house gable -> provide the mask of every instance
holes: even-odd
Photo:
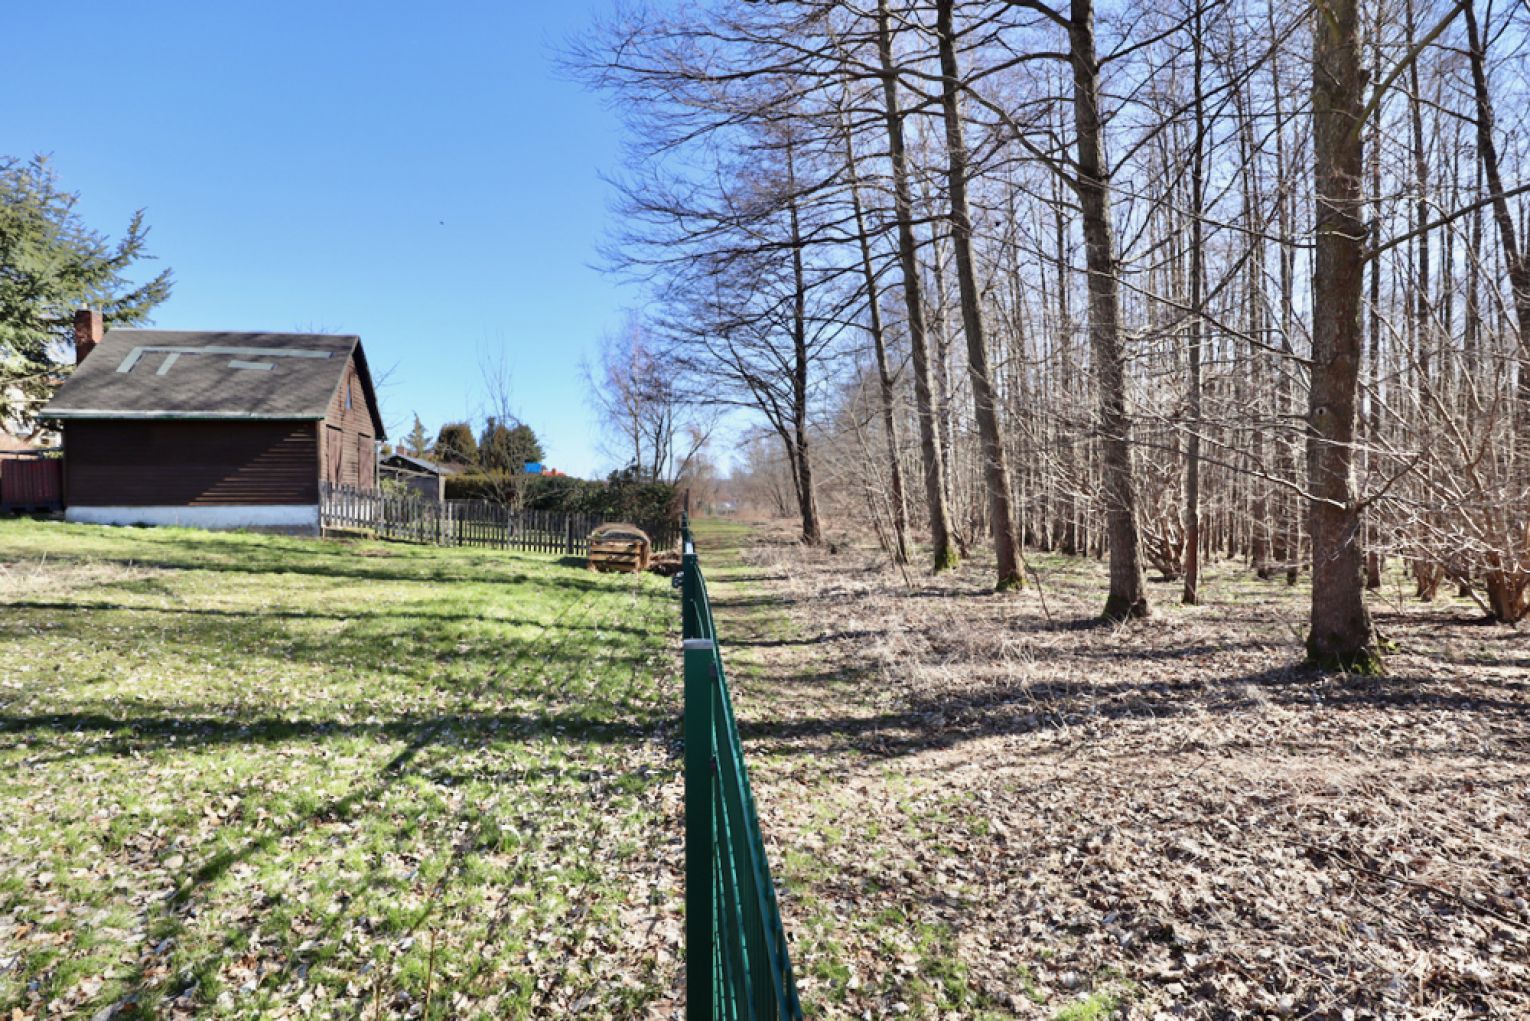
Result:
[[[319,427],[320,479],[331,484],[371,489],[376,488],[376,443],[384,437],[371,383],[364,359],[359,351],[348,360],[331,396],[325,417]]]

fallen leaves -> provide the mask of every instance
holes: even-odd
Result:
[[[1522,737],[1530,706],[1530,675],[1519,652],[1496,653],[1483,628],[1440,629],[1400,611],[1387,627],[1401,646],[1384,681],[1324,677],[1295,669],[1301,593],[1243,578],[1235,564],[1212,567],[1206,607],[1165,607],[1156,618],[1122,629],[1089,625],[1103,586],[1091,562],[1040,556],[1051,619],[1029,594],[996,597],[974,589],[965,572],[908,585],[866,553],[829,557],[768,534],[731,566],[708,565],[755,788],[799,973],[817,1017],[891,1016],[902,1005],[928,1016],[1052,1016],[1081,998],[1115,1002],[1132,1017],[1516,1017],[1530,1015],[1530,763]]]

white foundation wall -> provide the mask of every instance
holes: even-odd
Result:
[[[265,505],[229,506],[68,506],[64,516],[68,522],[125,526],[175,526],[217,530],[248,529],[310,534],[319,533],[319,509],[317,505]]]

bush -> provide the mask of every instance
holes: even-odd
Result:
[[[605,484],[605,506],[601,509],[609,516],[639,523],[655,523],[669,519],[676,512],[677,488],[674,484],[637,480],[627,473],[613,473]]]
[[[602,513],[604,509],[604,483],[565,476],[538,476],[528,476],[524,492],[524,507],[537,510],[554,510],[570,513]]]
[[[450,476],[446,480],[446,499],[483,499],[501,501],[511,498],[521,509],[597,515],[607,519],[654,525],[673,517],[677,490],[673,484],[637,480],[627,473],[615,472],[605,481],[584,480],[567,476],[528,475],[514,476],[507,472],[473,471]]]
[[[486,472],[474,470],[447,476],[445,480],[445,495],[447,500],[485,500],[514,503],[524,488],[526,476],[515,475],[506,471],[496,471]]]

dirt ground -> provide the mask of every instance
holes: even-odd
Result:
[[[1125,628],[1099,625],[1104,567],[1078,558],[1031,557],[1043,585],[1001,597],[988,591],[991,569],[980,562],[938,579],[912,569],[907,580],[871,549],[803,550],[783,528],[715,529],[701,539],[761,812],[804,998],[823,1017],[1243,1018],[1530,1018],[1530,641],[1524,631],[1481,623],[1469,602],[1410,602],[1399,574],[1372,602],[1390,670],[1382,679],[1320,675],[1298,667],[1306,587],[1258,581],[1236,564],[1212,565],[1203,607],[1180,607],[1177,585],[1154,584],[1155,616]]]

